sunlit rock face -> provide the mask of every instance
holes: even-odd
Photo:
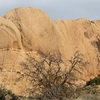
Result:
[[[16,72],[21,71],[21,67],[23,67],[19,64],[24,61],[27,56],[27,53],[31,53],[31,54],[36,56],[38,54],[38,50],[44,53],[52,52],[51,51],[55,52],[59,52],[61,53],[64,60],[65,61],[71,58],[76,51],[80,51],[84,56],[85,60],[89,62],[89,64],[87,68],[83,70],[83,74],[79,76],[85,80],[85,81],[95,76],[99,73],[99,66],[98,62],[97,62],[99,58],[98,57],[100,54],[100,21],[98,20],[92,21],[83,18],[74,20],[60,20],[62,19],[56,20],[51,20],[47,14],[43,11],[35,8],[29,7],[27,8],[21,7],[10,11],[2,17],[0,17],[0,72],[0,82],[9,89],[13,91],[15,93],[21,95],[25,95],[25,90],[28,86],[28,83],[26,79],[19,81],[15,80],[20,76]]]

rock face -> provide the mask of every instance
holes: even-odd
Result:
[[[99,57],[100,53],[100,21],[98,20],[92,21],[83,18],[75,20],[55,20],[51,21],[48,15],[44,12],[41,10],[35,8],[29,7],[27,8],[21,7],[10,11],[5,15],[2,17],[0,17],[0,71],[1,69],[0,76],[0,82],[9,89],[10,89],[15,93],[20,95],[20,94],[24,95],[24,91],[27,86],[27,80],[16,82],[16,78],[18,77],[17,71],[20,71],[20,62],[24,60],[27,56],[27,52],[34,53],[38,51],[41,51],[45,53],[52,51],[56,52],[60,51],[63,56],[64,59],[70,59],[70,58],[77,50],[81,52],[84,56],[86,60],[90,62],[90,64],[88,68],[84,71],[84,78],[87,80],[92,77],[96,76],[99,72],[99,64],[97,67],[97,59],[98,61],[97,54]]]

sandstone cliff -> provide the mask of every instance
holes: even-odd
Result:
[[[64,60],[68,59],[78,50],[83,54],[86,60],[90,62],[89,66],[84,72],[84,76],[82,77],[87,80],[92,77],[96,76],[99,72],[99,67],[100,67],[97,63],[98,57],[97,59],[97,54],[99,57],[100,53],[100,21],[98,20],[92,21],[83,18],[75,20],[59,20],[61,19],[55,20],[50,20],[49,16],[43,11],[35,8],[29,7],[27,8],[21,7],[10,11],[2,17],[0,17],[0,71],[1,69],[0,76],[0,82],[9,89],[13,90],[14,93],[19,94],[24,94],[24,90],[27,86],[27,82],[24,82],[27,80],[19,81],[21,82],[16,82],[16,78],[18,77],[17,72],[18,71],[20,71],[21,67],[19,63],[23,61],[24,61],[25,57],[27,57],[27,53],[29,52],[35,55],[36,55],[37,51],[41,50],[42,52],[46,53],[52,50],[52,51],[56,52],[60,51],[63,56]]]

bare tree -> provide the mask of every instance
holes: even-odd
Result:
[[[24,73],[22,75],[23,77],[27,77],[31,83],[32,85],[32,89],[31,87],[30,92],[32,95],[37,94],[38,98],[39,99],[43,100],[56,99],[64,98],[72,97],[70,96],[74,95],[74,90],[73,86],[76,85],[71,82],[76,79],[75,76],[75,72],[77,72],[81,74],[81,71],[80,72],[79,67],[81,70],[84,65],[85,67],[87,63],[83,58],[83,56],[80,52],[76,51],[74,55],[69,61],[70,65],[69,70],[68,71],[67,67],[63,70],[61,66],[65,63],[64,62],[60,53],[56,55],[51,53],[51,52],[47,54],[40,53],[41,59],[42,60],[37,60],[33,57],[29,57],[27,60],[27,62],[22,63],[24,69]],[[20,71],[19,73],[21,74]]]

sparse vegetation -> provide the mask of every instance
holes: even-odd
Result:
[[[20,100],[19,97],[14,94],[13,94],[11,90],[8,90],[4,88],[0,87],[0,100]]]
[[[100,100],[100,89],[97,89],[99,88],[95,85],[89,85],[91,86],[87,86],[83,88],[82,88],[79,90],[78,91],[76,97],[76,99],[74,100]]]
[[[98,76],[93,79],[89,79],[91,80],[87,82],[86,85],[100,85],[100,73]]]
[[[81,73],[80,69],[84,68],[87,64],[87,62],[83,59],[83,55],[77,51],[74,55],[69,61],[70,65],[69,70],[65,68],[63,70],[61,66],[65,64],[64,63],[61,54],[55,55],[51,53],[47,54],[40,53],[41,57],[41,59],[39,60],[37,60],[33,57],[29,57],[27,60],[27,62],[21,64],[24,66],[24,74],[20,75],[23,77],[27,77],[30,81],[32,85],[32,87],[33,88],[29,89],[29,95],[33,96],[34,97],[38,100],[66,100],[66,98],[70,98],[74,96],[76,93],[76,84],[73,82],[77,79],[75,75],[75,72]],[[21,74],[20,71],[19,73]]]
[[[77,51],[72,58],[68,61],[70,66],[68,70],[68,66],[66,66],[67,68],[62,69],[62,66],[64,66],[64,62],[60,53],[56,55],[52,54],[53,53],[46,54],[40,53],[40,57],[39,59],[35,59],[35,57],[31,57],[30,55],[26,62],[22,63],[23,67],[23,73],[19,72],[18,73],[22,76],[18,79],[26,78],[25,77],[31,82],[31,86],[33,87],[27,89],[29,94],[29,97],[17,96],[10,91],[3,88],[0,88],[0,100],[100,100],[100,89],[97,88],[97,85],[100,85],[100,75],[97,77],[87,82],[85,87],[79,87],[73,82],[77,80],[77,77],[74,75],[77,73],[82,74],[81,70],[89,63],[83,59],[85,58],[83,56],[80,52]]]

